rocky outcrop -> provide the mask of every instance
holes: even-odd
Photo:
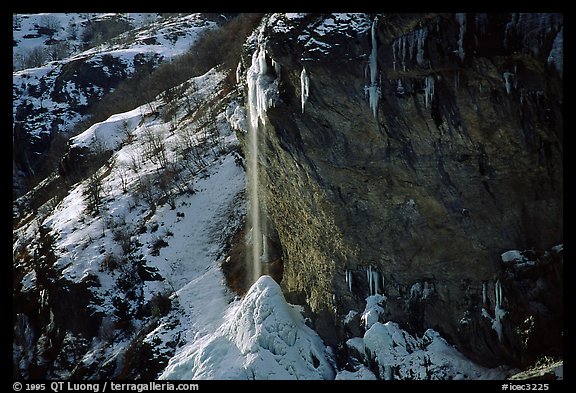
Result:
[[[265,48],[269,79],[277,81],[277,97],[268,105],[265,122],[260,128],[262,144],[259,156],[262,204],[280,239],[284,266],[282,285],[289,301],[307,302],[312,311],[315,328],[331,346],[340,344],[351,334],[342,319],[350,310],[363,311],[367,295],[380,291],[387,299],[381,319],[394,321],[410,331],[421,334],[431,327],[473,359],[488,367],[504,363],[516,366],[527,364],[544,351],[559,353],[562,339],[560,296],[545,291],[558,286],[562,278],[562,255],[543,252],[563,241],[563,164],[562,15],[541,14],[423,14],[379,15],[353,14],[313,15],[269,15],[248,42],[243,67],[250,68],[252,51]],[[532,250],[542,257],[529,274],[511,273],[500,254],[511,249]],[[523,326],[533,326],[529,335],[543,336],[550,347],[521,348]],[[521,296],[532,283],[538,286],[529,301]]]

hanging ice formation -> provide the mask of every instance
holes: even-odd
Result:
[[[420,66],[424,66],[424,51],[425,43],[428,33],[427,27],[423,27],[419,29],[409,33],[395,40],[392,45],[393,69],[396,70],[397,60],[397,56],[401,60],[402,70],[407,71],[406,63],[407,59],[412,62],[415,57],[416,63]]]
[[[346,282],[348,285],[349,291],[352,292],[352,273],[350,270],[346,270],[345,278]]]
[[[405,91],[404,92],[404,88],[400,79],[397,81],[397,85],[396,92],[398,95],[403,95]]]
[[[494,313],[495,317],[492,326],[496,332],[498,336],[499,341],[502,342],[503,333],[502,326],[502,320],[504,316],[508,313],[502,308],[502,288],[500,283],[498,279],[495,284],[495,308]]]
[[[278,94],[277,87],[278,80],[273,78],[269,73],[268,69],[268,65],[266,61],[266,50],[260,45],[252,55],[252,63],[248,71],[248,95],[250,114],[250,120],[253,127],[257,129],[259,120],[263,124],[265,124],[265,113],[268,108],[273,106]],[[275,65],[276,76],[279,72],[279,66]]]
[[[540,56],[542,50],[547,39],[546,36],[552,31],[559,31],[563,25],[563,17],[561,13],[513,13],[510,18],[510,21],[506,24],[503,44],[505,48],[509,48],[515,44],[520,44],[522,53],[528,53],[534,56]]]
[[[273,59],[271,59],[272,66],[273,66],[275,71],[276,77],[278,80],[280,77],[281,65]]]
[[[434,96],[434,80],[433,76],[427,76],[425,80],[425,104],[427,109],[429,107],[429,103],[431,103]]]
[[[497,280],[495,284],[494,291],[495,295],[494,318],[491,317],[484,307],[482,309],[482,315],[486,318],[491,321],[492,328],[496,331],[499,341],[502,342],[503,336],[503,330],[502,321],[504,317],[507,313],[502,307],[503,295],[502,288],[499,280]],[[483,292],[485,287],[483,285]],[[484,291],[483,294],[484,297]]]
[[[514,77],[514,74],[510,72],[504,72],[503,75],[503,77],[505,81],[505,85],[506,91],[509,96],[511,89],[512,78]]]
[[[236,71],[236,83],[239,84],[240,84],[241,79],[242,65],[241,60],[238,64]]]
[[[384,283],[384,277],[380,278],[380,274],[377,270],[373,270],[371,264],[366,271],[367,275],[367,279],[369,286],[369,295],[379,294],[383,293]]]
[[[305,68],[303,68],[300,76],[301,82],[301,99],[302,113],[304,113],[304,108],[308,98],[309,94],[309,77],[307,72]]]
[[[561,76],[563,75],[563,26],[556,36],[553,42],[552,48],[547,59],[548,64],[550,64],[554,66]]]
[[[482,285],[482,302],[483,306],[486,306],[487,304],[487,294],[486,289],[487,291],[487,286],[486,282],[483,282]]]
[[[431,296],[435,289],[434,284],[426,281],[422,284],[418,282],[412,285],[410,289],[410,298],[417,298],[422,300],[426,299]]]
[[[376,117],[378,101],[380,92],[380,88],[377,83],[377,49],[376,30],[378,18],[375,18],[372,25],[371,31],[371,35],[372,45],[371,52],[369,57],[370,79],[370,85],[368,89],[369,94],[369,98],[370,108],[372,109],[374,117]]]
[[[463,62],[465,56],[464,45],[464,36],[466,29],[466,14],[464,13],[457,13],[456,15],[456,19],[459,25],[458,51],[458,55]]]

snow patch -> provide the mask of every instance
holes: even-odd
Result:
[[[438,332],[428,328],[421,338],[416,338],[400,328],[396,323],[388,322],[384,324],[377,322],[366,332],[363,339],[367,353],[377,365],[381,379],[416,379],[420,380],[433,379],[439,380],[454,379],[503,379],[506,375],[506,370],[502,368],[488,369],[477,365],[466,358],[440,336]]]
[[[343,370],[338,372],[336,376],[335,380],[377,380],[377,378],[372,371],[371,371],[366,367],[362,365],[359,365],[358,370],[354,371]]]
[[[372,325],[379,321],[380,317],[384,312],[383,304],[387,299],[384,295],[378,294],[377,294],[366,297],[366,305],[361,317],[361,320],[364,325],[366,330],[370,329]]]
[[[510,250],[501,254],[501,258],[504,263],[519,262],[523,262],[527,259],[521,254],[521,252],[517,250]]]

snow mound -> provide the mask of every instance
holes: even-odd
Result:
[[[277,283],[270,276],[262,276],[250,289],[242,301],[233,303],[226,312],[225,321],[213,334],[209,334],[185,348],[171,360],[160,379],[334,379],[335,374],[325,347],[318,334],[304,324],[304,320],[297,308],[287,303]]]
[[[433,379],[437,380],[460,379],[502,379],[506,377],[506,370],[501,368],[489,369],[477,365],[465,357],[442,338],[438,332],[428,329],[421,338],[416,338],[399,327],[396,323],[388,322],[384,324],[376,322],[366,332],[363,339],[367,356],[377,363],[379,374],[382,379],[413,379],[422,380]],[[361,346],[355,345],[356,350]]]

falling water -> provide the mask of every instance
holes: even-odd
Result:
[[[248,159],[249,163],[247,173],[248,177],[249,191],[248,196],[250,203],[249,221],[252,227],[252,241],[250,265],[252,268],[252,282],[256,282],[261,274],[261,267],[260,258],[262,251],[262,232],[260,222],[259,190],[258,171],[258,123],[256,120],[256,126],[250,126],[248,138],[249,142]]]
[[[263,255],[263,234],[260,214],[261,210],[259,198],[258,158],[259,150],[259,140],[258,136],[259,132],[260,124],[265,122],[265,112],[269,104],[266,98],[266,88],[270,81],[266,74],[267,72],[266,55],[264,49],[260,47],[254,53],[252,59],[252,64],[249,69],[247,77],[248,89],[248,101],[250,121],[249,121],[247,158],[248,162],[247,173],[248,180],[249,216],[249,225],[251,225],[251,251],[248,255],[249,257],[248,264],[251,268],[251,282],[256,282],[262,273],[261,262]]]

